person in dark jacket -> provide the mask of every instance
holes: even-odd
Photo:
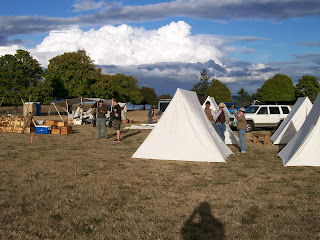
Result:
[[[120,134],[121,118],[121,108],[116,99],[113,99],[113,126],[116,131],[117,137],[114,141],[115,142],[120,142]]]
[[[106,106],[103,104],[103,100],[99,100],[97,108],[96,107],[97,117],[96,121],[97,123],[98,137],[96,138],[100,139],[101,137],[101,125],[104,132],[104,136],[107,140],[108,136],[106,128],[106,119],[105,115],[107,112],[108,111]]]
[[[219,109],[217,110],[216,111],[216,116],[213,117],[217,119],[216,122],[216,130],[218,134],[224,143],[225,141],[225,137],[226,125],[228,124],[229,120],[229,115],[226,109],[225,108],[225,104],[221,102],[219,105]]]

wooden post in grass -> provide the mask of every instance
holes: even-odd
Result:
[[[0,107],[1,106],[4,100],[4,99],[3,97],[0,103]]]
[[[77,181],[77,163],[75,161],[75,178]]]

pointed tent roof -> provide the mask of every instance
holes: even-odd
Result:
[[[272,135],[271,140],[274,144],[286,144],[291,140],[301,127],[304,122],[306,119],[312,107],[312,104],[308,97],[300,97],[296,102],[294,106],[288,115],[279,127],[276,132]]]
[[[233,153],[218,136],[216,132],[209,125],[208,120],[202,108],[195,92],[184,90],[178,88],[171,102],[155,127],[151,132],[132,157],[135,158],[140,158],[164,160],[179,160],[188,161],[211,162],[225,162],[226,157]]]
[[[236,135],[231,129],[229,125],[226,126],[225,137],[225,143],[228,144],[237,144],[239,140],[239,139]],[[205,109],[206,102],[208,101],[212,104],[210,104],[210,109],[215,110],[213,111],[219,110],[219,108],[214,98],[215,97],[212,97],[208,96],[204,103],[203,102],[202,108]],[[226,106],[224,108],[229,115],[230,118],[230,114]]]
[[[284,166],[320,166],[320,157],[319,159],[320,151],[319,145],[320,137],[320,95],[319,93],[316,99],[312,108],[303,124],[297,133],[281,152],[278,153],[278,155],[282,160]]]

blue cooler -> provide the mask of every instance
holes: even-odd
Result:
[[[35,132],[38,134],[51,134],[51,127],[49,126],[36,126],[35,128]]]

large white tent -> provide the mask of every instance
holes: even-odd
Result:
[[[195,92],[184,90],[178,88],[171,102],[155,127],[151,132],[132,157],[137,158],[168,160],[196,161],[203,162],[226,162],[226,157],[233,153],[220,138],[209,122],[202,108]]]
[[[319,146],[320,138],[320,94],[318,94],[317,98],[312,108],[303,124],[299,130],[288,144],[277,154],[282,160],[284,166],[320,166],[320,150]]]
[[[306,119],[312,107],[312,104],[308,97],[300,97],[296,102],[294,106],[288,115],[279,127],[276,132],[272,135],[271,140],[274,144],[287,144],[294,136],[299,130]]]
[[[225,143],[228,144],[237,144],[239,140],[239,139],[231,129],[229,125],[226,126],[225,137]],[[209,101],[210,103],[210,109],[212,109],[214,111],[219,110],[219,108],[214,98],[215,97],[212,97],[208,96],[204,103],[203,102],[202,108],[205,109],[206,102]],[[226,106],[224,107],[226,111],[229,115],[230,118],[230,116],[229,112]]]

